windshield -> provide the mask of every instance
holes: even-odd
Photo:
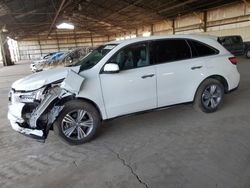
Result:
[[[108,53],[117,45],[115,44],[107,44],[109,45],[104,45],[100,46],[88,54],[75,64],[72,66],[77,66],[81,65],[80,71],[81,70],[85,70],[91,68],[95,65]]]

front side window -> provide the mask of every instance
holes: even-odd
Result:
[[[168,62],[181,60],[188,59],[192,56],[191,55],[190,49],[186,41],[182,39],[168,39],[164,40],[154,41],[151,46],[151,48],[153,51],[154,61],[156,64]]]
[[[109,63],[115,63],[119,65],[120,70],[125,70],[134,68],[141,67],[149,65],[149,62],[147,52],[147,45],[146,43],[142,43],[140,44],[133,44],[126,47],[118,51],[109,61]]]

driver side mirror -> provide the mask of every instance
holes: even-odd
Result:
[[[118,64],[112,63],[108,63],[106,64],[105,65],[103,71],[105,73],[118,73],[120,69],[119,68]]]

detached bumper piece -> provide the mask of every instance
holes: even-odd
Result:
[[[8,118],[10,121],[12,128],[16,131],[24,135],[35,139],[39,141],[44,142],[49,132],[50,127],[53,123],[61,110],[62,110],[63,106],[54,106],[48,111],[51,113],[47,114],[45,112],[46,110],[53,101],[57,98],[60,93],[61,89],[59,91],[55,89],[56,90],[51,90],[51,92],[47,94],[38,106],[34,109],[30,115],[31,117],[25,120],[23,117],[25,117],[25,114],[23,114],[25,110],[24,109],[26,105],[25,103],[15,102],[9,105]],[[49,118],[47,122],[43,127],[39,126],[38,125],[38,121],[40,117],[45,114]]]
[[[13,129],[18,132],[26,136],[36,139],[36,140],[41,142],[45,142],[46,137],[43,131],[42,130],[26,128],[20,126],[23,122],[23,120],[16,117],[11,114],[9,110],[8,117],[9,121],[10,119],[10,123]]]

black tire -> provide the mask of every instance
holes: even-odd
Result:
[[[224,88],[223,84],[219,81],[215,79],[210,78],[205,80],[200,84],[200,85],[196,93],[194,101],[194,106],[195,110],[204,112],[209,113],[211,113],[217,111],[221,106],[223,102],[224,96]],[[211,86],[216,86],[216,89],[220,96],[221,97],[217,99],[219,100],[213,98],[213,94],[212,96],[210,92],[210,97],[208,100],[207,98],[205,92],[208,92]],[[219,103],[215,106],[214,107],[215,102],[212,106],[211,101],[211,97],[212,99],[213,100],[217,102],[215,103]],[[209,99],[210,102],[206,103]],[[207,105],[205,104],[209,104]],[[210,107],[209,105],[210,104]]]
[[[61,140],[66,142],[72,145],[77,145],[85,143],[93,139],[95,136],[101,124],[100,115],[96,108],[91,104],[87,102],[80,100],[73,100],[65,103],[63,109],[55,122],[53,126],[55,134],[58,135]],[[86,112],[84,116],[86,116],[90,118],[92,123],[91,125],[91,129],[86,136],[81,139],[75,138],[70,138],[66,136],[63,130],[65,126],[72,127],[73,124],[68,124],[70,123],[65,122],[65,116],[71,113],[74,115],[73,113],[77,114],[77,118],[78,116],[78,110],[82,110]],[[76,127],[74,131],[71,135],[74,133],[74,135],[78,137],[78,132]],[[74,125],[82,128],[82,131],[84,128],[88,129],[88,127],[84,127],[80,125]],[[76,111],[77,109],[77,112],[73,112]],[[85,122],[87,121],[86,119]]]
[[[250,48],[248,48],[245,53],[246,57],[246,58],[250,58]]]

